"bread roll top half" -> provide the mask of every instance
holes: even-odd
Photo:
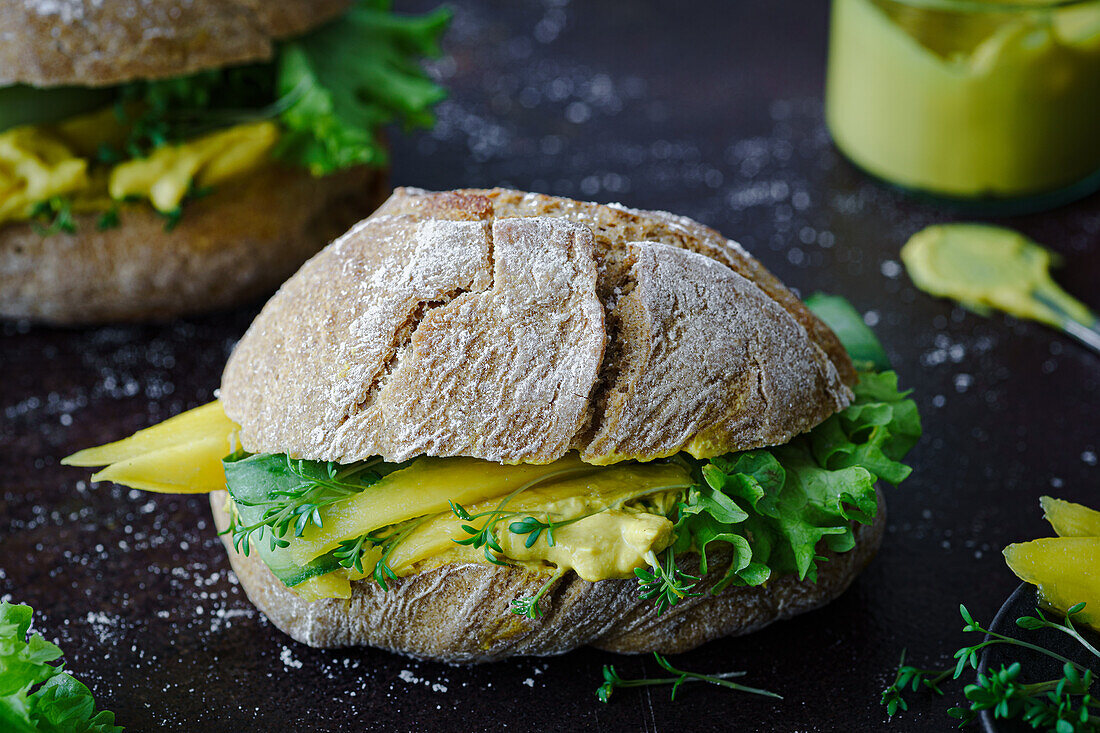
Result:
[[[383,206],[304,265],[267,304],[233,352],[223,375],[220,398],[229,417],[242,426],[241,441],[247,451],[347,463],[375,456],[398,462],[417,456],[465,456],[505,463],[549,463],[573,449],[593,465],[665,457],[684,450],[700,458],[785,443],[849,404],[854,368],[834,334],[742,247],[685,217],[499,189],[434,193],[400,188]]]
[[[350,7],[352,0],[282,0],[263,2],[250,0],[11,0],[0,5],[0,86],[23,83],[41,87],[62,85],[109,86],[133,80],[183,76],[207,69],[267,60],[272,57],[275,41],[300,35],[340,15]]]

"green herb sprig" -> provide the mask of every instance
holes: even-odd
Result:
[[[109,208],[101,213],[96,222],[96,227],[98,231],[106,231],[120,226],[120,206],[116,203]]]
[[[548,578],[534,595],[511,600],[511,605],[513,614],[524,616],[531,619],[538,619],[542,617],[543,613],[539,604],[541,600],[553,585],[565,575],[566,571],[560,568],[556,568],[549,578]]]
[[[944,669],[925,669],[906,665],[904,652],[894,680],[882,693],[881,701],[890,717],[909,708],[903,693],[923,688],[943,696],[942,683],[957,679],[968,669],[978,670],[980,652],[990,646],[1005,645],[1027,649],[1062,662],[1062,678],[1030,683],[1021,682],[1022,666],[1018,661],[978,675],[977,682],[964,686],[965,704],[950,708],[947,714],[960,721],[959,728],[972,723],[982,711],[991,710],[996,719],[1019,720],[1033,728],[1060,733],[1095,733],[1100,730],[1100,699],[1093,698],[1092,689],[1096,674],[1093,670],[1039,645],[994,632],[975,621],[965,606],[960,605],[960,613],[965,623],[963,632],[983,634],[983,641],[960,649],[954,653],[955,666]],[[1069,608],[1063,622],[1049,620],[1038,608],[1035,615],[1016,619],[1017,626],[1026,630],[1051,629],[1067,634],[1100,660],[1100,652],[1082,636],[1075,626],[1073,618],[1085,608],[1084,602]]]
[[[407,127],[429,127],[435,122],[431,108],[446,96],[420,65],[423,58],[440,56],[439,40],[450,21],[451,12],[443,7],[422,16],[396,15],[387,0],[357,0],[344,16],[301,37],[278,44],[273,62],[207,70],[183,77],[137,81],[118,87],[114,113],[129,131],[120,148],[103,147],[98,156],[103,162],[145,157],[155,149],[225,127],[262,120],[277,120],[286,134],[276,150],[279,157],[320,175],[357,165],[384,166],[389,158],[379,128],[396,121]]]
[[[488,518],[480,529],[470,524],[461,525],[463,531],[467,533],[468,537],[453,540],[457,544],[464,545],[483,550],[483,554],[490,563],[503,566],[511,565],[504,558],[504,551],[500,545],[495,533],[497,525],[506,519],[518,516],[520,512],[507,511],[505,507],[518,495],[538,485],[569,475],[589,473],[594,469],[587,467],[577,467],[564,469],[540,476],[525,483],[504,497],[494,509],[472,514],[460,504],[449,500],[450,507],[453,515],[464,522],[472,522],[478,519]]]
[[[662,552],[664,560],[660,561],[652,551],[644,556],[651,569],[637,568],[635,572],[640,590],[640,598],[647,600],[654,600],[657,614],[661,615],[664,611],[688,597],[702,595],[689,592],[702,577],[688,574],[679,569],[676,563],[674,548],[670,547]]]
[[[249,555],[252,544],[267,537],[272,550],[289,546],[288,533],[300,538],[308,526],[323,527],[322,509],[360,492],[380,479],[380,474],[373,469],[381,460],[371,460],[343,466],[332,462],[322,463],[291,459],[284,454],[253,456],[273,464],[262,468],[278,481],[278,486],[262,492],[258,497],[234,494],[234,502],[245,507],[263,507],[259,520],[241,525],[237,516],[232,517],[229,525],[221,534],[231,534],[235,549],[245,555]],[[225,461],[227,474],[232,474],[242,459]],[[230,480],[231,493],[235,485],[240,486],[244,483]]]
[[[70,199],[65,197],[56,196],[36,203],[31,207],[29,215],[32,226],[40,236],[46,237],[62,232],[71,234],[76,232],[76,226],[72,212],[72,203]]]
[[[354,539],[342,541],[334,552],[339,565],[362,573],[364,569],[362,558],[368,549],[381,547],[383,551],[373,568],[372,575],[377,585],[384,591],[389,591],[389,582],[397,579],[397,575],[388,562],[390,557],[399,544],[414,530],[431,517],[425,517],[404,524],[384,534],[369,533]]]
[[[731,678],[744,676],[745,672],[730,672],[708,675],[677,669],[664,657],[654,651],[654,657],[661,668],[676,676],[672,677],[639,679],[625,679],[620,676],[613,665],[604,665],[602,672],[604,681],[597,690],[596,695],[601,702],[608,703],[615,689],[651,686],[672,685],[670,698],[674,700],[681,685],[687,682],[703,682],[733,690],[781,700],[782,696],[767,690],[746,686],[730,681]]]

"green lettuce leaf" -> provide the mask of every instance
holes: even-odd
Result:
[[[438,40],[451,18],[450,10],[442,8],[422,17],[397,17],[390,12],[391,3],[384,0],[362,0],[343,18],[303,38],[282,45],[278,62],[277,92],[280,97],[295,100],[279,117],[288,132],[279,150],[284,157],[308,167],[316,176],[360,164],[384,166],[388,156],[377,131],[384,125],[400,120],[408,127],[430,127],[435,121],[430,108],[445,96],[445,92],[427,77],[417,60],[422,56],[435,57],[440,55]]]
[[[912,470],[901,461],[921,436],[921,423],[916,404],[898,388],[897,375],[890,371],[886,353],[859,313],[844,298],[816,293],[805,303],[836,332],[860,373],[851,404],[810,431],[781,446],[729,454],[706,461],[689,460],[698,481],[672,513],[677,537],[672,549],[674,554],[699,553],[704,576],[713,564],[707,554],[723,545],[732,558],[712,592],[731,586],[760,585],[772,578],[791,575],[815,581],[822,558],[818,553],[819,545],[839,554],[855,547],[852,523],[870,524],[877,513],[875,485],[880,480],[897,486]]]
[[[432,126],[435,118],[430,108],[446,96],[444,90],[429,79],[420,64],[422,58],[440,56],[439,39],[449,23],[451,12],[443,8],[422,16],[397,16],[387,0],[359,0],[344,16],[306,35],[280,44],[274,62],[206,70],[182,77],[137,81],[113,88],[116,115],[131,128],[121,149],[103,148],[98,156],[105,163],[146,156],[158,147],[226,127],[266,119],[278,119],[285,131],[277,152],[283,159],[320,175],[361,164],[379,167],[387,164],[387,154],[379,130],[388,123],[401,122],[407,128]]]
[[[114,724],[114,714],[108,711],[96,712],[93,698],[88,688],[63,670],[63,665],[50,665],[62,656],[61,649],[38,634],[27,637],[31,623],[33,611],[29,606],[0,602],[0,730],[16,733],[115,733],[124,730]]]
[[[677,554],[693,550],[700,554],[702,573],[708,572],[708,551],[725,543],[733,558],[716,587],[715,592],[731,585],[759,585],[772,578],[790,575],[815,581],[822,558],[817,552],[820,543],[834,552],[845,552],[855,547],[851,523],[871,524],[877,511],[875,484],[879,479],[895,485],[909,476],[910,469],[900,461],[921,435],[920,421],[915,404],[897,389],[896,374],[862,372],[853,403],[812,430],[781,446],[730,454],[694,464],[700,484],[692,488],[676,510]]]
[[[884,371],[892,368],[889,359],[880,343],[857,310],[843,297],[816,292],[805,300],[807,307],[833,330],[847,351],[857,370],[864,371]]]

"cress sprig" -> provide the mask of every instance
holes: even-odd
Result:
[[[371,469],[382,461],[378,459],[343,466],[332,462],[325,463],[325,476],[306,474],[304,461],[285,457],[287,470],[303,482],[293,490],[274,490],[261,501],[252,501],[239,497],[234,498],[236,504],[253,507],[265,507],[259,520],[242,526],[236,513],[231,517],[230,524],[221,534],[231,534],[236,551],[248,556],[253,544],[268,536],[271,550],[289,546],[286,534],[293,532],[293,537],[300,537],[311,523],[321,529],[323,522],[320,510],[362,490],[379,479],[380,475]]]
[[[62,232],[71,234],[77,232],[72,210],[72,202],[68,197],[55,196],[46,200],[37,202],[30,208],[29,217],[32,226],[39,236],[46,237]]]
[[[947,714],[960,721],[959,728],[974,721],[982,711],[991,710],[997,719],[1018,719],[1033,728],[1064,733],[1095,733],[1100,730],[1100,700],[1091,696],[1096,674],[1093,670],[1044,647],[995,632],[976,622],[964,605],[960,605],[960,613],[965,623],[962,631],[982,634],[985,638],[980,642],[955,651],[956,665],[945,669],[925,669],[906,665],[904,651],[894,681],[882,693],[881,701],[890,717],[909,708],[902,695],[907,690],[915,691],[922,687],[943,696],[942,684],[949,679],[958,679],[968,668],[977,669],[979,652],[990,646],[1005,645],[1028,649],[1062,662],[1062,678],[1030,683],[1021,681],[1022,666],[1018,661],[978,675],[977,682],[964,687],[965,704],[950,708]],[[1052,629],[1068,635],[1093,655],[1100,659],[1100,652],[1081,635],[1074,626],[1073,617],[1086,608],[1083,602],[1068,608],[1064,622],[1051,621],[1038,608],[1035,615],[1016,619],[1017,626],[1027,630]]]
[[[731,678],[744,676],[745,672],[728,672],[709,675],[677,669],[664,657],[658,653],[653,652],[659,667],[677,676],[664,678],[623,679],[613,665],[604,665],[603,670],[604,683],[596,690],[597,698],[606,704],[616,689],[649,686],[672,685],[671,699],[675,700],[676,694],[683,683],[693,681],[704,682],[737,691],[778,699],[783,699],[780,695],[767,690],[746,686],[730,681]]]
[[[463,524],[461,529],[471,536],[453,540],[457,544],[470,546],[483,550],[484,555],[489,562],[496,565],[510,565],[503,559],[504,553],[495,535],[495,528],[504,519],[516,516],[518,512],[509,512],[505,508],[516,496],[540,484],[569,475],[589,473],[594,469],[590,467],[573,467],[552,472],[526,482],[505,496],[494,509],[471,515],[461,504],[452,501],[448,501],[453,515],[465,522],[472,522],[478,519],[488,518],[480,529],[469,524]]]
[[[384,534],[372,533],[365,534],[357,538],[342,541],[333,554],[340,566],[363,573],[364,569],[362,558],[368,549],[381,547],[383,552],[372,568],[372,577],[384,592],[389,590],[389,581],[396,580],[398,576],[389,564],[389,560],[396,547],[414,530],[431,517],[423,517],[418,520],[406,523]],[[377,532],[383,532],[386,528]]]
[[[566,571],[557,567],[534,595],[511,600],[512,613],[534,619],[542,618],[543,613],[539,603],[551,587],[564,576]]]
[[[647,600],[654,600],[657,614],[661,615],[664,611],[688,597],[702,595],[689,592],[701,578],[682,571],[677,565],[674,550],[671,546],[662,551],[663,564],[652,551],[646,554],[645,558],[651,569],[637,568],[635,572],[640,590],[640,598]]]

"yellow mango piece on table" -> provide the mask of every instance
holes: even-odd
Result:
[[[407,467],[388,474],[364,491],[328,507],[323,513],[323,528],[311,526],[290,547],[294,560],[303,565],[336,548],[341,541],[420,516],[450,511],[449,500],[465,505],[508,494],[530,483],[600,470],[581,461],[576,453],[572,452],[558,461],[543,465],[506,465],[470,458],[419,458]]]
[[[104,445],[83,450],[61,460],[62,465],[83,466],[103,466],[131,459],[144,454],[187,443],[216,437],[225,438],[228,443],[230,437],[235,435],[240,428],[226,416],[219,400],[182,413],[151,427],[142,430],[124,439]],[[230,453],[230,448],[219,459]]]
[[[1040,497],[1040,503],[1044,511],[1044,517],[1052,526],[1058,536],[1063,537],[1100,537],[1100,512],[1082,505],[1046,496]]]
[[[164,493],[207,493],[225,488],[225,476],[221,460],[232,451],[227,437],[212,437],[169,447],[139,455],[110,465],[92,476],[93,481],[109,481],[136,489]]]
[[[63,465],[84,466],[107,466],[91,478],[96,481],[108,481],[138,489],[166,493],[204,493],[225,488],[225,480],[221,460],[235,450],[239,427],[227,418],[219,402],[215,401],[176,416],[119,441],[81,451],[62,460]]]
[[[1043,598],[1055,608],[1063,612],[1074,605],[1085,601],[1086,606],[1083,612],[1075,617],[1100,630],[1100,537],[1058,537],[1040,539],[1029,542],[1013,544],[1005,548],[1004,556],[1010,569],[1024,581],[1037,586]]]

